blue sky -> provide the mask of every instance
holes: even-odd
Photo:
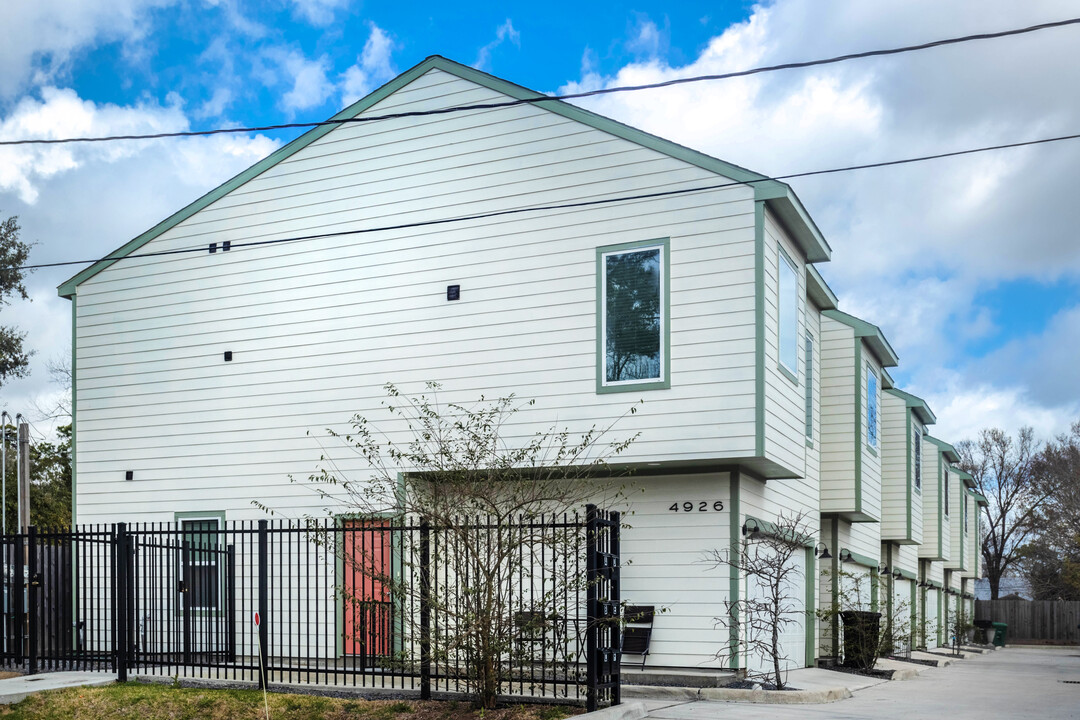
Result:
[[[0,137],[147,132],[323,119],[429,55],[440,54],[534,89],[550,92],[641,83],[1030,25],[1080,14],[1069,0],[958,0],[946,4],[930,0],[772,0],[768,2],[594,3],[356,3],[345,0],[41,0],[15,4],[0,35]],[[881,326],[902,358],[893,375],[904,387],[928,399],[941,420],[938,431],[952,441],[972,436],[980,426],[1032,424],[1043,438],[1080,419],[1080,377],[1071,360],[1080,352],[1079,142],[911,166],[799,180],[792,183],[836,252],[822,269],[848,311]],[[739,80],[596,98],[583,103],[591,109],[762,173],[782,174],[1080,131],[1080,97],[1062,89],[1080,87],[1076,52],[1080,28],[1064,28],[1030,36]],[[83,147],[0,149],[0,215],[18,214],[38,262],[101,256],[296,136],[298,131]],[[74,270],[36,272],[29,282],[34,301],[6,307],[2,322],[22,327],[36,353],[32,377],[0,388],[0,399],[12,413],[46,405],[54,393],[44,364],[69,352],[69,307],[54,290]]]

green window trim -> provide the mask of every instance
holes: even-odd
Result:
[[[670,388],[670,238],[658,238],[597,247],[596,252],[596,389],[597,394],[645,391]],[[606,380],[606,359],[607,361],[605,330],[606,325],[605,290],[606,281],[604,259],[606,255],[622,253],[650,248],[660,248],[660,299],[661,303],[660,354],[660,378],[655,380],[645,380],[610,382]]]
[[[866,408],[866,435],[865,440],[867,448],[876,456],[876,449],[879,445],[880,427],[880,400],[879,396],[880,380],[872,364],[866,361],[865,365],[866,375],[865,386],[867,399]]]
[[[809,447],[813,447],[812,441],[813,437],[814,391],[813,361],[814,345],[814,336],[808,329],[805,333],[804,345],[805,387],[805,434]]]
[[[777,286],[776,291],[777,313],[777,358],[778,366],[784,375],[795,384],[798,385],[798,336],[800,295],[799,290],[799,266],[778,241],[777,246]],[[788,293],[784,293],[785,271],[793,284]],[[793,316],[787,321],[794,324],[789,329],[784,321],[788,311]],[[785,355],[790,351],[790,365],[785,359]]]
[[[217,541],[219,549],[225,549],[226,527],[226,511],[181,511],[174,513],[174,521],[182,539],[184,534],[184,523],[213,520],[217,522]],[[218,569],[218,607],[212,607],[192,606],[191,611],[192,617],[211,617],[223,615],[226,610],[221,606],[222,590],[225,586],[224,577],[227,568],[219,564]],[[179,556],[177,556],[177,579],[183,575]],[[177,602],[176,609],[176,615],[183,615],[183,602]]]

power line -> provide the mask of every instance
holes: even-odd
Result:
[[[554,100],[571,100],[615,93],[655,89],[690,83],[730,79],[783,70],[798,69],[833,64],[851,60],[900,54],[956,44],[1014,36],[1080,23],[1080,17],[996,32],[976,34],[944,39],[913,45],[852,53],[821,59],[778,64],[725,73],[684,77],[656,83],[598,89],[560,95],[550,95],[497,102],[457,106],[429,110],[392,113],[382,115],[335,119],[314,122],[286,123],[259,126],[159,133],[76,137],[52,139],[1,140],[0,146],[39,145],[173,138],[259,132],[292,129],[304,129],[330,125],[341,125],[437,115],[466,111],[496,109],[528,104],[536,104]]]
[[[549,205],[529,206],[464,216],[373,227],[247,242],[230,242],[230,248],[253,247],[305,241],[316,239],[373,233],[485,219],[526,213],[577,208],[643,200],[715,190],[740,185],[751,185],[759,183],[902,165],[987,152],[1080,139],[1080,133],[1068,135],[946,152],[928,155],[758,178],[744,181],[734,181],[711,185]],[[206,244],[196,247],[175,249],[87,260],[77,260],[19,266],[13,269],[21,271],[75,265],[90,265],[100,262],[125,260],[207,252]]]

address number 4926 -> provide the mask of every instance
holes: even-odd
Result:
[[[710,503],[707,501],[686,501],[681,503],[675,502],[669,507],[669,511],[678,512],[694,512],[723,511],[724,507],[723,501],[717,501]]]

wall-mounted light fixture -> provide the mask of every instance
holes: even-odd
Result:
[[[885,576],[890,574],[890,570],[889,570],[888,566],[883,563],[878,565],[878,569],[879,575]]]
[[[844,563],[851,562],[854,560],[850,550],[841,549],[839,554],[839,558],[840,562]]]
[[[895,569],[892,575],[895,579],[902,579],[903,575],[899,568]]]
[[[757,521],[752,518],[748,518],[744,522],[741,529],[743,535],[748,537],[753,540],[761,537],[761,528]]]
[[[814,550],[815,557],[817,557],[822,560],[831,559],[832,555],[829,553],[828,548],[824,543],[818,542],[815,547]]]

